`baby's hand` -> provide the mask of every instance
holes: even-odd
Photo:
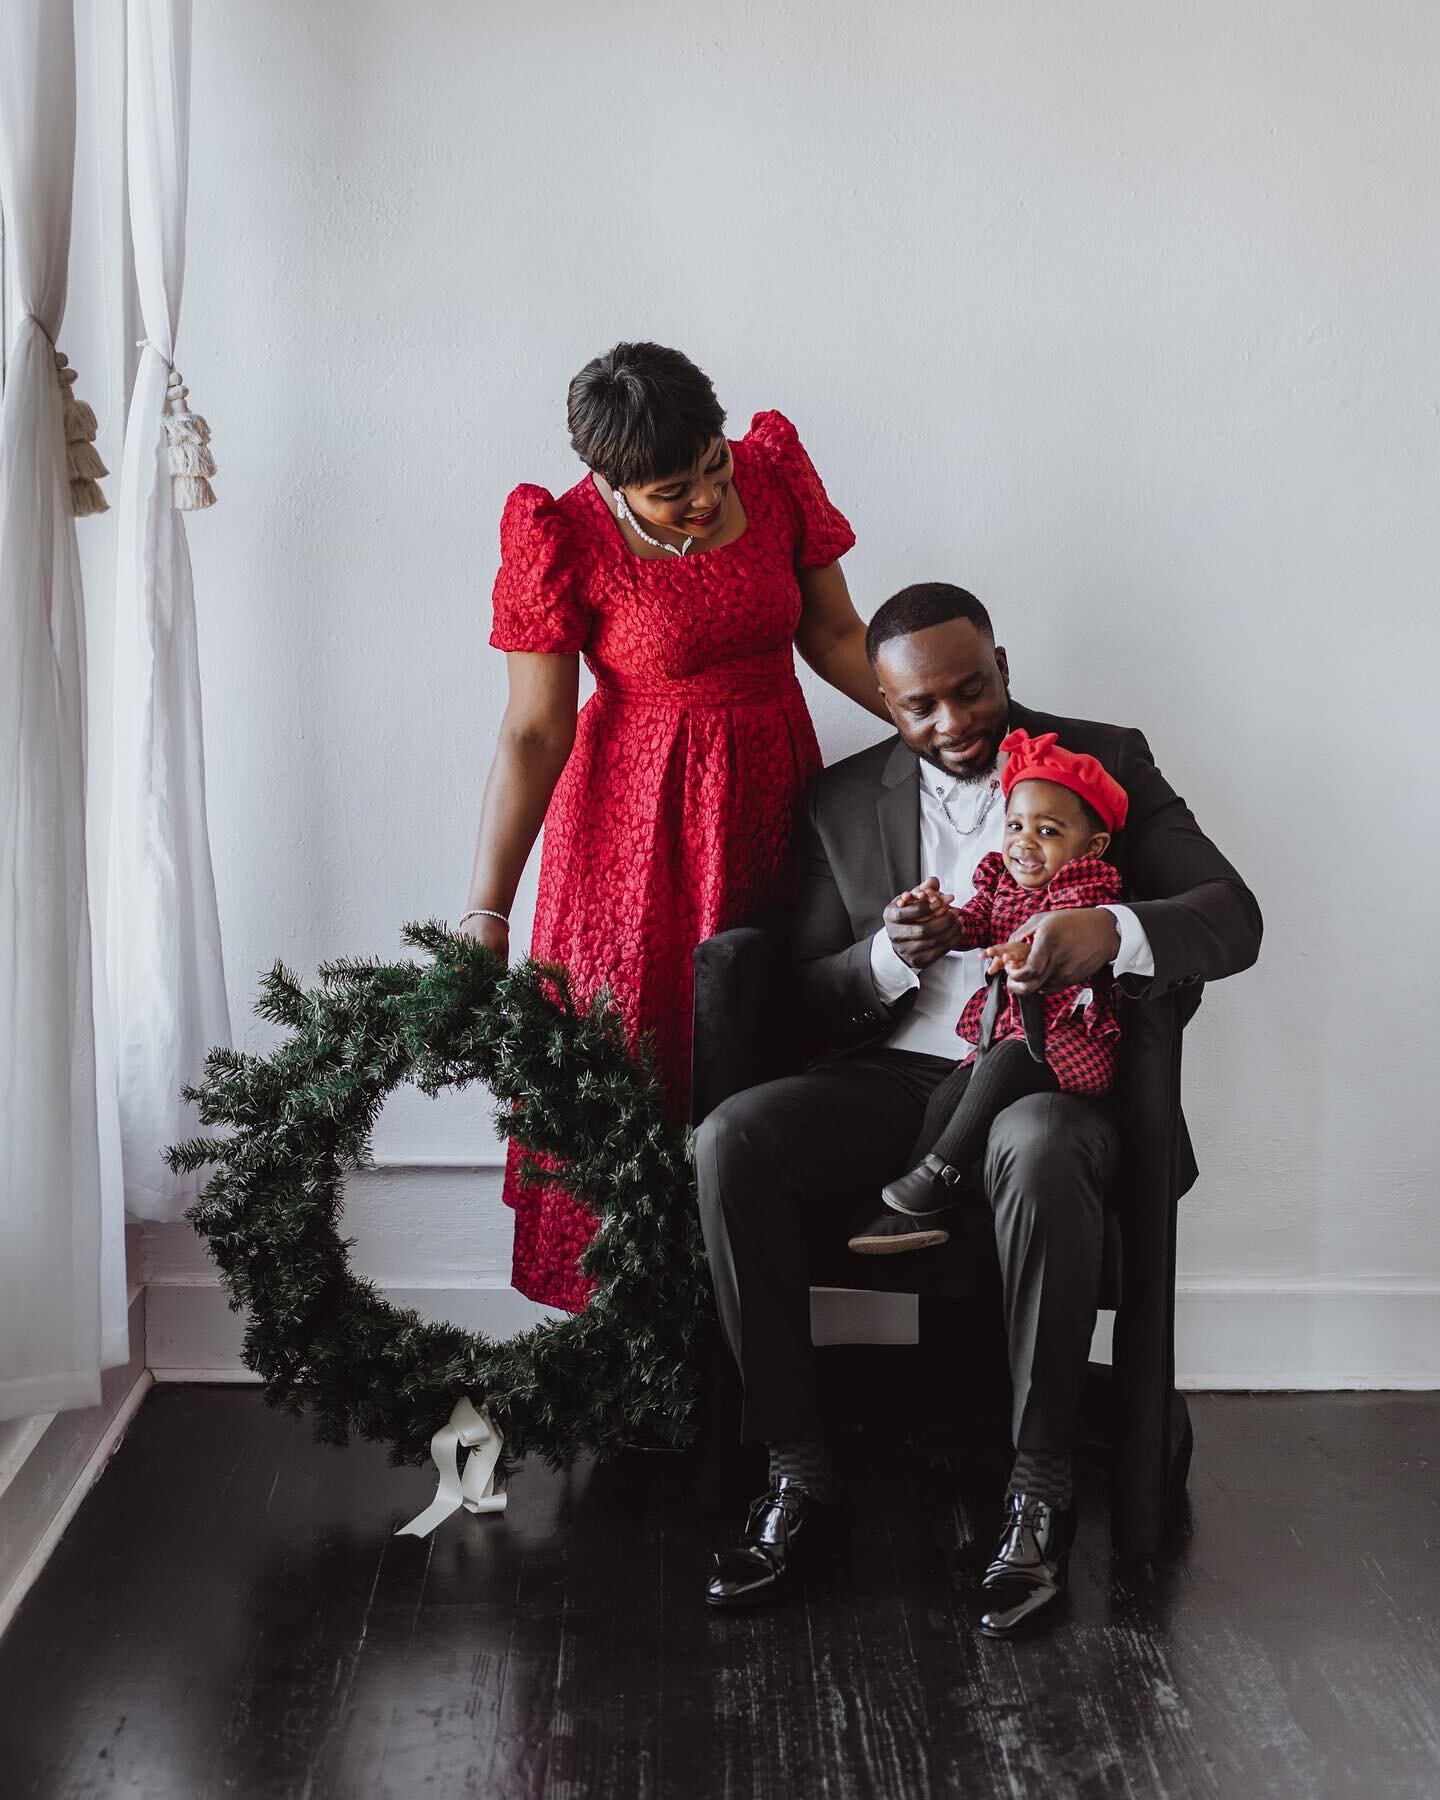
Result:
[[[941,891],[938,878],[931,876],[920,886],[897,895],[891,904],[897,908],[918,908],[918,914],[912,913],[911,917],[920,916],[933,918],[948,908],[954,896]]]
[[[912,969],[920,971],[949,951],[957,932],[947,906],[953,896],[941,891],[938,878],[932,876],[919,886],[901,893],[885,908],[884,921],[889,941],[896,954]]]
[[[986,970],[987,976],[992,976],[1004,969],[1009,973],[1021,971],[1028,962],[1030,945],[1029,940],[1013,940],[1005,943],[989,947],[985,953],[987,960]]]

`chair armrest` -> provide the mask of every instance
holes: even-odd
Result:
[[[1181,1056],[1183,1027],[1198,1003],[1198,993],[1188,989],[1125,1007],[1118,1096],[1122,1117],[1122,1152],[1116,1199],[1122,1246],[1122,1294],[1115,1321],[1112,1349],[1117,1416],[1124,1424],[1117,1437],[1112,1465],[1114,1530],[1117,1542],[1153,1552],[1162,1537],[1173,1499],[1175,1474],[1189,1458],[1184,1408],[1174,1406],[1174,1319],[1178,1198],[1193,1178],[1194,1163],[1181,1109]]]
[[[1122,1038],[1116,1095],[1124,1125],[1119,1190],[1121,1215],[1136,1212],[1145,1217],[1173,1202],[1193,1183],[1195,1170],[1181,1102],[1182,1031],[1199,1004],[1199,992],[1183,989],[1155,999],[1126,1002],[1122,1015]]]
[[[691,1122],[697,1124],[728,1096],[784,1072],[794,1062],[794,1007],[789,1006],[788,941],[784,915],[774,915],[714,935],[697,945],[693,953],[694,973]]]

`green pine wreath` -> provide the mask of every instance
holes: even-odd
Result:
[[[289,1034],[268,1056],[212,1048],[201,1084],[184,1090],[205,1126],[230,1126],[229,1135],[196,1137],[164,1152],[176,1173],[216,1167],[188,1215],[219,1268],[231,1308],[248,1312],[242,1360],[264,1380],[267,1401],[294,1414],[312,1408],[317,1438],[343,1446],[352,1435],[389,1444],[394,1463],[423,1461],[461,1392],[489,1410],[504,1435],[506,1460],[534,1452],[559,1469],[586,1451],[602,1459],[636,1436],[678,1448],[693,1438],[699,1339],[714,1309],[692,1188],[687,1135],[669,1123],[647,1044],[634,1050],[608,993],[579,1005],[562,968],[527,961],[513,966],[433,920],[404,927],[405,941],[429,953],[429,964],[344,960],[321,965],[318,986],[306,989],[278,962],[262,981],[256,1012]],[[562,1166],[546,1176],[587,1201],[600,1223],[579,1264],[598,1284],[587,1309],[502,1342],[395,1307],[351,1269],[341,1226],[345,1172],[368,1165],[372,1130],[386,1096],[407,1081],[427,1094],[482,1081],[496,1097],[501,1132]]]

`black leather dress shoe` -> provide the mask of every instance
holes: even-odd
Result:
[[[884,1186],[881,1197],[889,1210],[912,1216],[921,1216],[951,1210],[962,1197],[961,1188],[963,1174],[930,1153],[914,1170]]]
[[[752,1502],[740,1544],[715,1554],[716,1568],[707,1586],[706,1602],[716,1608],[739,1608],[769,1601],[798,1588],[812,1568],[845,1554],[849,1537],[848,1508],[820,1503],[801,1484],[782,1476],[768,1492]]]
[[[1069,1557],[1076,1530],[1076,1509],[1057,1510],[1042,1499],[1012,1494],[996,1552],[983,1578],[980,1629],[985,1636],[1006,1640],[1037,1627],[1056,1612],[1063,1602],[1067,1590]]]

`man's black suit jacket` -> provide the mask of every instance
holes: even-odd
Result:
[[[807,1035],[831,1051],[858,1048],[887,1034],[916,1000],[913,990],[892,1005],[879,998],[871,972],[870,943],[892,898],[935,872],[920,868],[920,786],[918,761],[897,735],[826,769],[815,779],[808,794],[805,869],[792,921],[791,958]],[[1092,754],[1124,787],[1129,798],[1128,820],[1106,853],[1126,883],[1127,900],[1144,926],[1154,957],[1154,977],[1125,979],[1122,985],[1136,996],[1159,996],[1199,984],[1241,971],[1257,959],[1262,929],[1259,905],[1239,874],[1199,827],[1192,813],[1159,771],[1140,730],[1040,713],[1011,701],[1009,725],[1036,734],[1054,730],[1067,749]]]

